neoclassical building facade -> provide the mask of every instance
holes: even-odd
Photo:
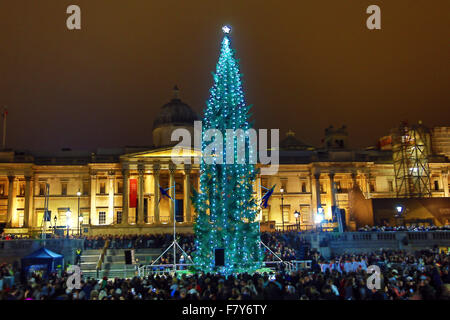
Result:
[[[7,233],[28,233],[61,229],[72,233],[101,234],[170,232],[175,218],[179,231],[191,232],[195,215],[190,198],[191,188],[199,188],[199,165],[191,161],[192,164],[177,164],[173,163],[170,133],[177,128],[192,130],[193,122],[199,118],[189,106],[180,100],[176,91],[176,96],[162,108],[154,123],[153,134],[154,145],[150,147],[107,150],[101,149],[94,153],[84,153],[65,150],[52,154],[31,154],[12,150],[0,152],[0,223]],[[304,144],[296,138],[294,132],[290,131],[280,144],[280,165],[277,175],[259,176],[254,186],[255,197],[260,199],[265,191],[263,187],[276,186],[268,207],[261,210],[259,217],[262,224],[272,221],[278,226],[299,225],[303,228],[313,228],[318,210],[322,208],[326,219],[331,219],[331,207],[336,206],[346,211],[345,219],[350,229],[357,228],[349,200],[349,191],[357,185],[366,199],[396,197],[394,170],[391,151],[378,148],[370,148],[363,150],[351,150],[347,148],[347,131],[345,127],[335,129],[331,127],[325,130],[324,147],[317,148]],[[433,157],[429,160],[431,191],[431,197],[449,198],[449,168],[448,149],[450,138],[450,127],[433,128],[436,133]],[[201,154],[196,150],[189,150],[182,155],[192,160]],[[171,201],[166,197],[161,198],[159,187],[165,189],[174,186],[166,192],[176,201]],[[46,206],[51,213],[44,219]],[[298,220],[295,212],[300,213]]]

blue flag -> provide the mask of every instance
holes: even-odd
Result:
[[[160,185],[159,189],[161,194],[161,196],[159,200],[160,202],[161,198],[166,197],[167,197],[173,200],[167,192],[168,189],[163,189]]]
[[[273,194],[274,190],[274,189],[276,185],[273,185],[264,195],[261,200],[261,204],[260,204],[263,208],[267,208],[268,204],[268,201],[272,194]]]

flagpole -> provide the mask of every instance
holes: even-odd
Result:
[[[175,215],[176,209],[176,200],[175,202],[176,196],[175,180],[174,178],[173,192],[174,198],[172,199],[173,203],[173,244],[173,250],[174,258],[173,256],[174,261],[173,266],[174,264],[174,277],[176,274],[176,213]]]

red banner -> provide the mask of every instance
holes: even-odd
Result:
[[[129,182],[129,208],[136,208],[137,202],[137,179],[130,179]]]

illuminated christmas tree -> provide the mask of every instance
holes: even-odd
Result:
[[[194,191],[193,202],[197,215],[196,222],[194,226],[196,250],[194,254],[194,261],[198,269],[205,272],[218,271],[228,274],[235,272],[253,271],[260,267],[262,262],[262,252],[260,246],[259,224],[255,221],[258,209],[253,193],[253,186],[258,169],[249,160],[256,152],[249,148],[250,143],[247,135],[230,136],[226,129],[241,129],[245,131],[251,127],[249,120],[249,107],[245,103],[238,63],[231,48],[231,41],[228,27],[223,27],[224,35],[219,59],[214,76],[214,84],[210,91],[210,96],[204,111],[202,130],[203,139],[202,146],[202,157],[200,166],[200,191]],[[214,149],[212,153],[205,152],[209,144],[204,137],[207,129],[216,129],[221,132],[223,139],[223,150]],[[225,266],[219,270],[215,269],[215,249],[225,249]],[[227,155],[227,145],[231,140],[234,146],[233,164],[225,160],[232,155]],[[238,152],[238,141],[245,144],[245,162]],[[214,158],[208,163],[206,156]],[[222,165],[218,160],[220,156],[223,160]]]

